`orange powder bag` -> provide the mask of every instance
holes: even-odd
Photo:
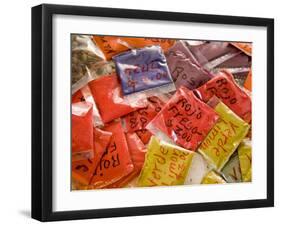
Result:
[[[93,157],[93,127],[92,108],[92,104],[84,102],[80,102],[72,104],[72,161],[77,160],[79,160],[85,158],[89,158]]]
[[[251,99],[235,82],[231,74],[225,71],[221,71],[214,78],[210,80],[202,86],[197,89],[196,92],[201,99],[205,102],[207,102],[215,95],[226,105],[235,113],[248,123],[251,121]]]
[[[94,143],[93,147],[94,151],[94,158],[88,159],[84,159],[77,161],[72,161],[72,178],[77,182],[82,185],[89,185],[91,178],[92,178],[95,164],[99,159],[102,154],[106,149],[109,143],[112,136],[111,132],[104,131],[100,129],[94,127],[93,132],[93,137]]]
[[[249,89],[247,90],[252,91],[252,72],[251,70],[248,74],[244,84],[244,88]]]
[[[90,182],[93,174],[94,165],[93,162],[95,160],[88,158],[90,159],[84,159],[77,161],[72,161],[72,179],[82,185],[89,185]]]
[[[93,36],[92,38],[93,40],[98,46],[101,50],[105,56],[106,59],[109,60],[115,55],[119,53],[123,52],[129,49],[129,48],[122,44],[121,45],[120,38],[117,36]]]
[[[97,161],[95,159],[95,166],[93,171],[93,175],[92,179],[90,183],[91,187],[96,188],[102,188],[114,183],[119,180],[133,171],[134,167],[131,159],[130,154],[123,129],[120,121],[114,121],[104,127],[104,130],[112,133],[112,137],[109,144],[105,150],[101,155]]]
[[[121,92],[121,87],[116,75],[114,74],[112,75],[104,76],[94,80],[88,83],[96,104],[101,116],[103,122],[106,123],[125,115],[133,111],[134,111],[140,107],[145,107],[145,101],[131,104],[125,101]]]
[[[141,170],[144,163],[145,157],[147,150],[146,148],[140,139],[136,134],[137,133],[126,133],[126,138],[131,157],[134,166],[134,170],[128,175],[124,177],[120,180],[113,184],[108,187],[113,188],[123,187],[127,185],[128,183],[138,176]]]
[[[164,52],[168,50],[171,46],[172,47],[175,42],[175,40],[171,39],[152,38],[138,38],[124,37],[120,37],[120,40],[124,42],[124,45],[126,45],[131,48],[142,48],[148,46],[154,45],[158,45],[162,48]]]

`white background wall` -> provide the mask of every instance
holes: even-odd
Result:
[[[1,85],[0,92],[1,96],[0,107],[0,131],[1,135],[0,144],[0,221],[0,225],[35,225],[40,223],[30,218],[31,182],[31,141],[31,24],[31,7],[43,2],[34,0],[20,1],[9,1],[1,1],[0,26],[1,31],[0,40],[0,71]],[[275,191],[275,208],[270,208],[194,213],[120,218],[61,222],[53,224],[60,225],[124,225],[146,225],[150,224],[173,225],[181,224],[192,225],[236,225],[241,224],[245,225],[266,224],[280,220],[278,214],[281,210],[280,184],[280,165],[281,133],[279,127],[281,126],[280,119],[281,110],[280,103],[281,91],[280,87],[281,83],[281,68],[279,63],[281,59],[280,49],[281,31],[280,27],[281,23],[280,7],[277,0],[255,1],[236,0],[232,1],[222,1],[218,0],[206,1],[198,0],[194,1],[166,0],[143,0],[139,1],[131,0],[116,1],[112,0],[103,1],[99,0],[92,1],[80,0],[70,0],[66,1],[47,1],[47,3],[82,5],[109,7],[148,9],[155,10],[232,15],[243,16],[266,17],[275,18],[275,93],[275,167]]]

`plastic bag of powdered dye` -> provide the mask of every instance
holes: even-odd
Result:
[[[189,151],[180,147],[158,140],[157,138],[153,136],[150,141],[148,146],[148,150],[146,155],[145,162],[138,180],[138,186],[144,187],[147,186],[161,186],[180,185],[184,184],[185,179],[187,174],[190,167],[194,152]]]
[[[193,92],[184,87],[180,87],[177,91],[162,109],[155,117],[146,127],[148,130],[160,139],[173,142],[189,150],[195,151],[200,144],[219,118],[218,114],[214,111],[211,107],[204,103],[195,96]]]
[[[169,69],[174,81],[176,87],[179,88],[180,86],[184,86],[192,90],[202,85],[211,79],[213,76],[206,70],[194,63],[189,59],[182,55],[176,53],[175,55],[171,54],[167,56],[166,56]]]
[[[132,112],[139,108],[145,107],[147,102],[146,100],[142,100],[137,102],[131,103],[124,100],[122,93],[120,84],[116,75],[112,74],[113,75],[104,76],[94,80],[88,83],[88,85],[94,98],[96,104],[100,114],[103,122],[106,123]]]
[[[218,97],[221,101],[240,117],[247,122],[251,122],[251,100],[250,96],[235,83],[231,74],[225,71],[223,71],[218,73],[215,77],[206,83],[202,86],[196,89],[196,93],[204,102],[208,102],[214,95]]]
[[[85,186],[87,186],[82,188],[85,189],[90,189],[89,184],[92,178],[95,165],[105,151],[110,141],[112,136],[111,132],[104,131],[94,127],[93,132],[93,142],[94,158],[83,159],[78,161],[72,161],[72,177],[76,184],[80,185],[80,187]]]
[[[73,94],[72,97],[72,103],[83,102],[91,103],[92,104],[93,120],[93,124],[96,128],[97,127],[103,126],[103,122],[94,100],[90,89],[88,85],[86,85],[84,86]]]
[[[134,166],[134,170],[128,175],[124,177],[115,183],[108,186],[108,188],[114,188],[123,187],[125,186],[131,181],[138,176],[143,166],[144,161],[145,159],[145,155],[147,151],[146,147],[144,145],[138,136],[134,133],[126,133],[126,138],[131,158]]]
[[[208,162],[211,165],[219,172],[225,165],[238,146],[247,134],[250,127],[249,124],[244,121],[232,111],[223,103],[216,97],[213,97],[209,102],[210,106],[212,106],[220,118],[211,130],[199,147],[198,150]]]
[[[132,102],[158,94],[168,93],[174,91],[175,87],[166,62],[166,59],[160,47],[158,46],[152,46],[148,47],[145,47],[141,49],[134,49],[118,55],[113,57],[114,62],[115,60],[117,74],[121,82],[123,96],[129,101]]]
[[[72,161],[84,159],[93,157],[93,127],[92,108],[92,104],[85,102],[80,102],[72,104]]]
[[[149,97],[147,106],[145,108],[141,108],[135,111],[130,113],[122,118],[122,121],[126,132],[134,132],[136,131],[145,129],[146,125],[156,116],[158,112],[160,112],[165,103],[168,101],[168,97],[163,95],[158,97],[157,96]]]
[[[95,35],[91,37],[94,41],[99,47],[103,53],[107,61],[108,60],[109,60],[115,55],[125,51],[129,49],[129,48],[120,42],[120,37],[116,36],[103,36]]]
[[[102,53],[99,49],[93,42],[91,39],[91,36],[85,35],[71,35],[72,53],[71,58],[72,84],[73,85],[82,79],[83,80],[87,73],[87,69],[92,67],[90,66],[105,59]]]
[[[113,121],[105,126],[102,130],[112,133],[112,137],[109,144],[105,150],[97,160],[95,160],[95,166],[93,172],[93,176],[90,183],[90,188],[101,188],[106,187],[116,182],[129,174],[133,171],[134,167],[133,163],[131,159],[125,135],[120,121]]]

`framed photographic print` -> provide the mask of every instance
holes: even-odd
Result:
[[[152,11],[43,4],[32,8],[32,217],[41,221],[47,221],[126,216],[246,208],[269,207],[274,205],[274,25],[273,19]]]

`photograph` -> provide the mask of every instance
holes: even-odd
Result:
[[[138,37],[92,34],[82,34],[72,33],[70,38],[71,64],[71,117],[71,151],[70,155],[71,167],[71,191],[80,190],[135,188],[161,186],[185,186],[187,191],[192,186],[209,186],[216,183],[223,187],[230,183],[252,183],[252,81],[256,79],[252,71],[252,43],[243,41],[217,40],[176,39],[161,37]]]

